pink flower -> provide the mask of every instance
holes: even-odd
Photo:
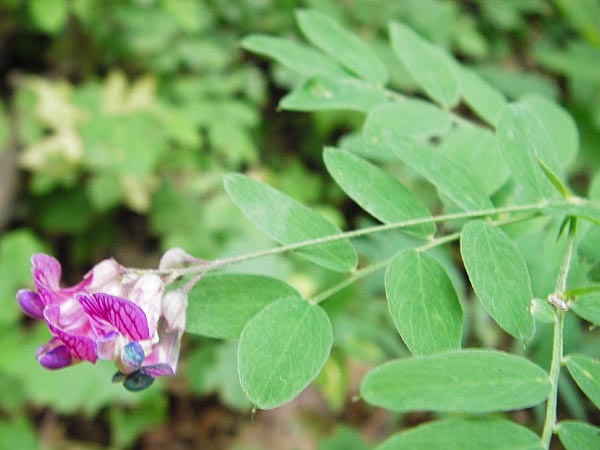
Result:
[[[158,375],[174,375],[177,364],[181,337],[185,328],[185,311],[187,304],[187,295],[181,291],[172,291],[165,294],[165,285],[161,278],[153,274],[129,276],[116,261],[109,259],[102,261],[86,274],[81,282],[71,288],[60,288],[61,267],[57,260],[47,255],[37,254],[32,256],[32,272],[36,291],[22,290],[17,293],[17,300],[23,311],[31,317],[44,320],[53,336],[51,340],[37,350],[36,355],[41,365],[48,369],[58,369],[83,360],[94,362],[98,359],[113,360],[118,369],[115,380],[123,380],[126,388],[130,390],[140,390],[150,385]]]

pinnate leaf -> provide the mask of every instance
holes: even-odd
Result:
[[[385,275],[385,287],[389,310],[395,325],[408,348],[415,355],[427,355],[442,351],[461,348],[462,309],[451,281],[442,266],[432,256],[410,249],[399,251],[389,265]]]
[[[324,152],[324,160],[328,170],[339,186],[355,201],[364,209],[376,218],[385,223],[397,222],[410,219],[431,217],[429,212],[419,199],[393,177],[377,167],[363,159],[346,151],[333,148],[326,148]],[[403,231],[419,237],[427,238],[435,233],[435,225],[430,223],[403,228]]]
[[[396,434],[375,449],[378,450],[430,450],[434,449],[455,450],[543,450],[539,436],[528,429],[511,421],[496,419],[446,419],[424,424],[406,431]]]
[[[460,245],[460,250],[470,281],[477,296],[486,310],[499,326],[518,340],[524,341],[532,337],[534,330],[534,319],[530,309],[532,296],[531,283],[526,263],[515,244],[505,233],[488,223],[481,221],[473,221],[464,226],[462,231]]]
[[[230,174],[225,177],[224,183],[227,194],[249,220],[273,239],[282,244],[290,244],[341,233],[337,227],[317,213],[281,192],[265,184],[240,174]],[[297,252],[313,262],[334,271],[341,272],[348,271],[356,265],[357,257],[353,247],[348,240],[341,239],[335,241],[303,248]]]
[[[388,76],[386,67],[369,46],[357,36],[326,15],[314,10],[305,10],[297,12],[297,21],[302,32],[308,40],[356,75],[369,81],[380,84],[386,84]]]
[[[549,376],[541,367],[524,358],[499,351],[474,349],[449,352],[415,358],[407,358],[386,363],[371,370],[363,379],[360,390],[361,396],[370,404],[396,411],[415,411],[462,412],[477,413],[513,410],[533,406],[545,400],[550,389]]]
[[[269,305],[257,314],[245,327],[241,334],[238,350],[238,366],[241,385],[247,396],[256,407],[263,409],[273,409],[291,400],[303,390],[318,374],[328,358],[333,341],[331,323],[322,308],[302,300],[283,299]]]
[[[246,323],[268,304],[281,299],[300,299],[299,293],[283,281],[273,278],[259,275],[241,274],[217,274],[203,277],[189,293],[189,304],[187,310],[186,331],[205,336],[216,338],[237,339]]]

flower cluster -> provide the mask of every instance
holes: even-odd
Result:
[[[20,290],[17,294],[17,301],[24,312],[31,317],[45,321],[52,336],[51,340],[37,349],[36,356],[40,364],[47,369],[59,369],[84,360],[93,363],[98,359],[114,361],[118,371],[112,381],[121,381],[128,390],[136,391],[148,387],[158,375],[175,375],[178,360],[181,337],[185,328],[185,312],[187,304],[186,290],[176,290],[166,291],[165,281],[154,273],[132,274],[112,259],[103,260],[91,269],[77,285],[67,288],[60,288],[61,266],[57,260],[45,254],[34,254],[31,259],[35,290]]]

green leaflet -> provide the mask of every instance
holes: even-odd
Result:
[[[456,73],[455,64],[451,57],[440,48],[428,42],[407,26],[399,23],[391,23],[389,30],[393,50],[413,79],[413,81],[423,89],[427,95],[446,109],[456,106],[460,97],[460,88]]]
[[[239,274],[220,274],[204,276],[189,293],[189,302],[187,310],[186,331],[192,333],[215,338],[237,339],[246,323],[263,308],[274,301],[284,299],[300,299],[300,294],[294,289],[283,281],[277,279],[259,275]]]
[[[551,135],[546,130],[547,125],[543,124],[540,119],[526,103],[509,104],[501,114],[498,123],[496,134],[498,149],[511,172],[514,180],[523,188],[523,201],[532,201],[555,198],[557,194],[556,188],[541,167],[545,166],[546,170],[552,173],[554,179],[563,180],[562,167],[560,166],[555,146],[551,139]]]
[[[225,176],[224,181],[225,190],[229,196],[247,218],[273,239],[282,244],[289,244],[341,233],[337,227],[317,213],[288,196],[265,184],[240,174],[230,174]],[[353,247],[347,239],[341,239],[335,241],[303,248],[296,251],[313,262],[334,271],[345,272],[353,268],[357,262],[357,257]]]
[[[600,293],[596,292],[597,293],[582,296],[573,301],[569,302],[569,308],[577,314],[577,315],[595,325],[600,325]]]
[[[333,339],[330,321],[322,308],[299,299],[292,300],[283,299],[269,305],[256,315],[245,327],[240,337],[238,352],[238,366],[241,385],[247,396],[256,407],[263,409],[275,408],[291,400],[303,390],[318,374],[328,358]]]
[[[481,221],[471,221],[463,228],[460,243],[460,250],[470,281],[477,296],[490,316],[507,332],[518,340],[525,341],[532,337],[534,332],[534,319],[530,309],[532,296],[531,283],[526,263],[515,244],[505,233],[488,223]]]
[[[597,450],[600,446],[600,428],[584,422],[572,421],[562,421],[558,424],[557,431],[561,441],[567,450]]]
[[[493,205],[472,174],[450,159],[440,150],[432,148],[427,144],[412,143],[395,134],[385,133],[384,138],[387,144],[405,164],[425,178],[457,205],[462,209],[467,211],[492,209]]]
[[[575,122],[569,113],[564,110],[557,104],[537,94],[532,94],[525,97],[519,104],[525,105],[532,114],[536,116],[541,127],[540,131],[548,135],[552,144],[547,150],[555,153],[552,157],[562,169],[569,167],[575,161],[579,147],[579,137],[577,128]]]
[[[538,404],[545,400],[550,390],[550,381],[546,372],[540,367],[525,358],[498,351],[473,349],[447,352],[429,356],[402,359],[386,363],[371,370],[363,379],[360,389],[360,395],[370,404],[395,411],[419,411],[458,412],[479,413],[520,409]]]
[[[451,281],[442,266],[432,256],[410,249],[399,252],[390,263],[385,275],[385,287],[389,310],[395,325],[408,348],[415,355],[427,355],[442,351],[460,348],[462,331],[462,309]]]
[[[297,22],[302,32],[308,40],[352,72],[365,80],[382,85],[388,81],[388,74],[385,66],[369,46],[357,36],[326,15],[314,10],[304,10],[297,12]]]
[[[486,195],[491,195],[500,189],[508,179],[510,175],[509,171],[501,156],[497,151],[495,139],[493,133],[484,128],[476,126],[459,126],[443,137],[441,148],[445,155],[465,171],[469,172]]]
[[[434,449],[457,450],[542,450],[543,448],[538,435],[526,428],[511,421],[498,419],[447,419],[427,423],[397,434],[388,439],[376,448],[376,450],[430,450]]]
[[[385,132],[391,132],[408,140],[425,141],[434,136],[439,136],[448,132],[452,124],[451,117],[447,112],[424,100],[408,98],[400,98],[380,105],[370,110],[364,128],[363,134],[368,145],[385,145],[384,136]]]
[[[304,76],[309,77],[315,75],[324,75],[342,77],[347,77],[348,75],[346,71],[322,52],[311,47],[304,45],[285,39],[264,35],[259,35],[255,34],[247,37],[241,41],[242,47],[250,51],[264,55],[274,59],[286,67]]]
[[[279,105],[282,109],[289,110],[306,111],[340,109],[362,111],[367,112],[376,105],[387,101],[383,90],[367,82],[354,78],[347,77],[343,78],[339,77],[335,78],[322,75],[318,75],[311,78],[295,88],[280,101]]]
[[[496,126],[500,113],[507,103],[503,94],[489,84],[475,72],[461,65],[457,64],[457,72],[460,84],[460,88],[462,96],[466,104],[480,117],[488,123]]]
[[[365,210],[379,220],[385,223],[392,223],[410,219],[431,217],[429,212],[419,199],[393,177],[367,161],[346,151],[333,148],[326,148],[324,152],[324,160],[330,174],[344,191]],[[405,228],[401,230],[418,237],[427,238],[435,234],[435,223],[428,223]]]
[[[597,408],[600,408],[600,363],[599,361],[586,356],[578,355],[568,355],[566,358],[566,364],[569,372],[579,387],[591,401],[595,404]]]

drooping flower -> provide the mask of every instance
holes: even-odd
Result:
[[[37,349],[36,356],[41,365],[48,369],[58,369],[83,360],[94,362],[98,359],[113,360],[118,370],[115,381],[123,380],[125,387],[130,390],[140,390],[150,385],[158,375],[175,375],[181,337],[185,328],[185,313],[187,298],[185,291],[176,290],[165,293],[165,284],[159,276],[149,273],[133,276],[112,259],[102,261],[86,274],[81,282],[71,288],[60,288],[61,267],[57,260],[47,255],[37,254],[32,256],[32,272],[36,291],[22,290],[17,293],[17,301],[25,313],[34,318],[44,320],[53,336],[51,340]]]

